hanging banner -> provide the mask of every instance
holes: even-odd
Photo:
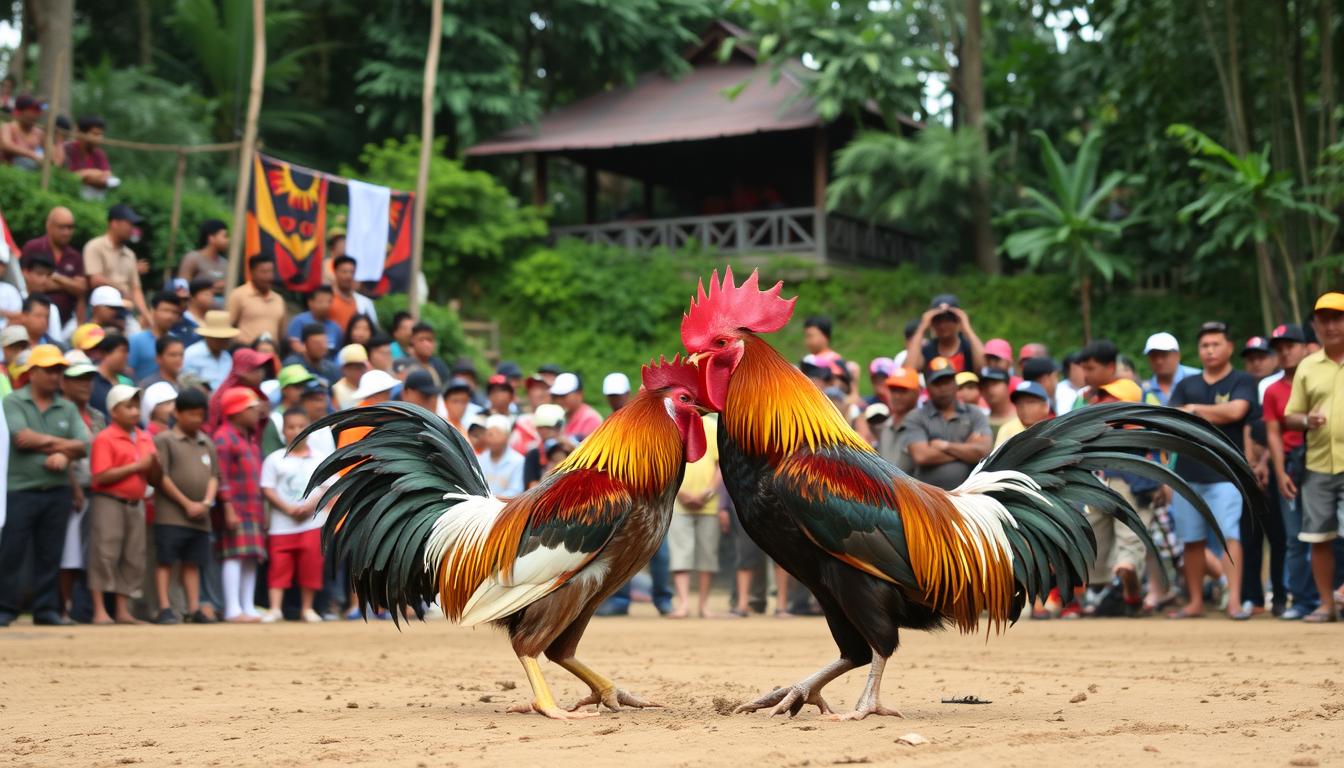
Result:
[[[321,284],[325,233],[328,180],[325,176],[258,153],[254,162],[252,192],[246,217],[246,258],[261,254],[275,258],[278,284],[294,293],[308,293]]]
[[[375,284],[366,284],[369,293],[376,298],[391,293],[406,293],[411,285],[411,253],[413,233],[414,194],[409,192],[397,192],[393,191],[388,209],[389,215],[388,251],[383,267],[383,277]]]

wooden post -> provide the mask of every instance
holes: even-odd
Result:
[[[540,153],[536,153],[532,155],[534,168],[532,202],[534,206],[541,207],[546,204],[548,196],[548,185],[549,167],[547,155]]]
[[[827,139],[824,126],[817,126],[814,133],[813,148],[814,192],[814,234],[819,260],[824,264],[827,259],[826,193],[828,181]]]
[[[591,225],[595,223],[597,212],[596,208],[597,188],[597,171],[590,165],[585,165],[584,170],[585,194],[585,223]]]
[[[265,21],[265,0],[252,0],[253,54],[248,103],[239,158],[239,171],[235,196],[226,281],[226,298],[240,280],[242,251],[245,238],[245,215],[249,189],[251,184],[257,134],[257,124],[261,104],[266,56]]]
[[[413,239],[410,282],[408,289],[408,310],[413,317],[417,317],[420,302],[419,277],[422,268],[426,203],[429,169],[434,135],[433,124],[434,112],[433,105],[442,32],[442,0],[433,0],[431,12],[431,27],[422,86],[422,114],[420,156],[414,204]]]
[[[40,186],[43,191],[47,191],[50,179],[53,153],[55,146],[55,123],[62,96],[63,72],[65,61],[65,56],[57,56],[54,65],[54,73],[51,96],[48,101],[48,110],[46,126],[44,133],[44,148],[41,166],[41,177]]]
[[[164,272],[164,284],[169,285],[177,265],[175,260],[176,240],[179,228],[184,179],[186,168],[186,152],[178,151],[174,179],[173,196],[171,208],[168,241]]]

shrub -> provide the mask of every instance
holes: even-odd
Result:
[[[450,308],[436,304],[422,303],[419,308],[420,318],[434,328],[439,347],[438,352],[440,356],[450,363],[457,357],[471,351],[457,314]],[[408,297],[404,294],[390,294],[375,301],[379,324],[390,333],[393,317],[397,312],[406,310],[408,306]]]

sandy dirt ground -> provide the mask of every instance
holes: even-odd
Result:
[[[904,711],[905,719],[873,717],[858,723],[822,722],[812,707],[794,719],[726,714],[731,705],[776,685],[791,683],[833,657],[834,648],[820,619],[660,620],[644,605],[636,616],[594,622],[579,657],[668,708],[616,713],[571,724],[504,712],[509,704],[528,699],[525,680],[501,633],[452,627],[441,619],[399,632],[390,624],[43,628],[20,623],[0,632],[0,766],[233,765],[482,766],[486,765],[683,766],[722,765],[822,766],[838,764],[1000,766],[1089,765],[1344,765],[1344,625],[1313,627],[1258,620],[1025,622],[997,638],[911,633],[888,671],[884,702]],[[856,670],[825,691],[833,706],[853,705],[866,676]],[[546,663],[545,671],[562,703],[586,691],[564,671]],[[945,704],[939,700],[967,695],[990,701],[981,705]],[[897,741],[912,732],[928,741],[915,747]]]

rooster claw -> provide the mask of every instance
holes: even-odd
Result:
[[[511,706],[507,711],[510,713],[527,714],[535,712],[551,719],[564,721],[590,718],[599,716],[598,712],[579,712],[567,711],[554,706],[542,706],[535,702]]]
[[[830,721],[854,721],[861,720],[869,715],[890,716],[904,719],[904,715],[896,710],[878,704],[870,706],[861,706],[850,712],[842,714],[829,713],[823,718]]]
[[[768,714],[772,717],[786,713],[792,718],[806,705],[817,706],[822,715],[833,715],[834,711],[819,693],[798,685],[785,688],[778,688],[750,702],[742,704],[734,710],[734,714],[749,713],[768,707],[773,707]]]
[[[568,709],[571,713],[585,706],[597,705],[600,711],[600,706],[604,705],[613,711],[620,711],[623,707],[644,708],[663,708],[662,704],[645,700],[635,695],[618,688],[612,688],[601,691],[595,690],[575,703]]]

